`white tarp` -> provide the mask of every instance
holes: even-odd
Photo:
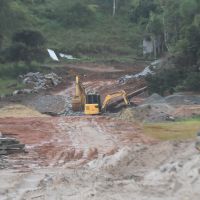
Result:
[[[68,55],[61,53],[59,54],[61,58],[66,58],[71,60],[75,59],[77,59],[72,56],[73,55]]]
[[[143,55],[149,54],[153,53],[154,49],[153,43],[150,39],[150,41],[144,39],[143,42]]]
[[[49,49],[47,49],[48,52],[50,57],[55,61],[59,61],[58,57],[57,56],[53,50]]]

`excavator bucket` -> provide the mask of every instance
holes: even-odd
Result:
[[[72,110],[75,112],[80,112],[84,110],[85,100],[86,96],[85,98],[85,89],[82,84],[80,80],[79,76],[76,76],[75,95],[72,100]]]
[[[82,102],[80,98],[75,96],[72,100],[72,109],[74,112],[78,112],[83,111],[83,109]]]

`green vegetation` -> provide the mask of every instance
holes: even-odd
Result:
[[[6,95],[10,94],[15,90],[16,90],[24,88],[24,86],[21,82],[20,84],[16,79],[7,78],[5,79],[1,79],[0,77],[0,94],[2,95]]]
[[[171,92],[181,90],[187,90],[200,91],[199,83],[200,73],[200,61],[199,57],[200,51],[199,52],[200,44],[200,2],[197,0],[171,0],[167,1],[160,1],[160,5],[162,9],[159,19],[163,21],[163,25],[162,30],[164,38],[166,51],[170,54],[174,56],[171,59],[171,64],[166,65],[165,67],[160,70],[157,70],[156,75],[147,77],[147,79],[150,84],[150,88],[152,92],[157,92],[163,95],[166,91]]]
[[[61,0],[1,0],[0,5],[0,62],[4,66],[0,68],[0,78],[5,77],[13,77],[13,68],[23,69],[21,73],[27,70],[33,61],[42,62],[47,58],[46,48],[52,48],[57,52],[61,52],[74,55],[84,61],[125,62],[133,62],[135,58],[142,57],[142,42],[144,38],[154,43],[156,47],[153,55],[150,55],[150,59],[161,56],[166,53],[174,56],[172,60],[173,65],[163,70],[158,70],[157,75],[147,78],[152,92],[156,92],[163,93],[167,90],[173,91],[178,89],[193,90],[199,91],[199,66],[200,62],[199,58],[200,36],[200,2],[197,0],[170,0],[166,1],[160,0],[116,0],[117,6],[113,8],[113,0],[69,0],[65,1]],[[22,67],[18,67],[21,63],[26,65],[26,70]],[[17,77],[18,73],[14,75]]]
[[[189,119],[178,122],[163,123],[159,123],[145,124],[144,127],[144,133],[154,138],[165,141],[168,140],[174,140],[189,139],[194,138],[196,137],[196,133],[199,131],[200,127],[200,118],[197,118],[193,119]]]
[[[9,60],[17,63],[21,61],[24,61],[27,65],[28,66],[30,65],[32,61],[36,61],[40,62],[44,61],[45,55],[45,47],[44,49],[45,40],[41,33],[37,31],[27,30],[23,30],[23,31],[15,33],[13,36],[12,40],[12,44],[7,51],[7,57]]]

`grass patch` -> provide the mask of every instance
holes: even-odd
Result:
[[[154,138],[165,141],[168,140],[181,140],[195,138],[196,136],[197,131],[200,130],[200,119],[198,118],[194,119],[192,119],[179,122],[160,123],[155,123],[145,124],[144,126],[144,130],[145,134]]]
[[[24,88],[24,85],[17,80],[16,79],[12,79],[6,78],[7,79],[1,78],[0,79],[0,95],[6,95],[10,94],[14,91],[18,89],[20,89]]]

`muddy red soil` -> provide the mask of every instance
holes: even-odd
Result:
[[[122,86],[117,85],[118,81],[117,81],[120,77],[125,75],[128,74],[136,74],[142,71],[148,64],[144,62],[137,62],[133,64],[96,64],[92,63],[76,64],[71,64],[59,65],[59,69],[55,72],[57,73],[64,78],[63,84],[61,84],[52,90],[51,88],[51,91],[56,91],[58,92],[63,90],[66,89],[66,85],[70,85],[74,80],[76,75],[80,75],[82,78],[83,82],[88,82],[92,81],[95,84],[96,81],[110,81],[110,79],[113,83],[112,88],[113,90],[113,86],[118,87],[118,89],[123,88],[123,89],[128,88],[129,88],[130,85],[134,86],[138,85],[136,88],[144,86],[143,81],[130,82],[129,83]],[[105,90],[108,87],[104,87]]]
[[[13,162],[12,168],[27,168],[47,166],[61,166],[70,161],[78,161],[86,162],[97,157],[98,156],[109,155],[114,153],[125,145],[129,145],[135,143],[152,143],[153,140],[145,136],[142,132],[141,128],[137,125],[122,121],[110,119],[108,117],[100,116],[91,117],[81,116],[76,117],[66,117],[24,118],[0,118],[0,129],[5,136],[17,138],[17,139],[26,144],[26,149],[29,153],[11,155],[9,158]]]

